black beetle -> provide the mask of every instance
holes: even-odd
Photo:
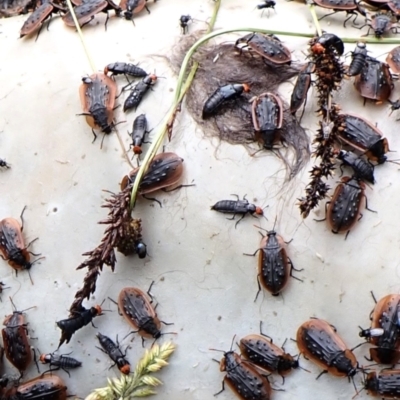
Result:
[[[293,115],[299,110],[303,103],[306,103],[308,91],[310,87],[311,83],[311,75],[315,70],[315,65],[313,62],[309,62],[303,67],[299,73],[291,96],[290,109],[291,114]],[[304,108],[302,114],[302,116],[304,112]]]
[[[343,161],[344,164],[350,166],[353,170],[355,176],[373,184],[375,183],[374,172],[374,165],[369,162],[365,160],[360,156],[358,156],[352,152],[348,151],[341,150],[338,154],[337,158]]]
[[[124,103],[123,111],[125,112],[132,108],[137,108],[145,95],[151,87],[155,84],[157,80],[157,76],[153,74],[145,76],[142,81],[138,82],[127,98]]]
[[[352,60],[348,69],[347,74],[349,76],[355,76],[360,74],[366,62],[367,56],[368,50],[367,52],[366,44],[363,42],[358,42],[355,49],[352,53]]]
[[[122,373],[128,375],[130,372],[130,365],[126,358],[126,354],[122,353],[119,346],[118,339],[116,345],[108,336],[102,335],[100,332],[96,335],[102,348],[97,347],[108,355]]]

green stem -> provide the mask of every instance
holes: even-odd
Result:
[[[317,31],[318,36],[320,36],[322,35],[322,31],[315,11],[315,7],[313,4],[309,4],[309,9],[315,26]]]

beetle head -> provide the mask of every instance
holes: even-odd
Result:
[[[95,305],[97,306],[92,307],[92,315],[94,316],[98,316],[102,314],[102,309],[100,305]]]
[[[119,369],[123,374],[128,375],[130,372],[130,365],[128,364],[124,364],[126,365],[122,365]]]
[[[127,10],[127,11],[124,12],[125,19],[128,20],[132,20],[133,16],[133,15],[132,11]]]
[[[142,154],[142,148],[139,146],[133,146],[133,150],[134,154],[138,154],[136,155]]]
[[[136,252],[141,259],[145,258],[147,254],[147,246],[142,242],[140,242],[136,244]]]
[[[39,360],[41,362],[44,364],[49,363],[51,360],[51,355],[49,354],[41,354]]]

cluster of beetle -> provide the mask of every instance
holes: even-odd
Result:
[[[317,379],[325,372],[337,377],[346,377],[352,379],[357,395],[359,392],[354,382],[355,375],[360,372],[364,375],[362,390],[366,390],[370,396],[386,399],[398,399],[400,395],[400,369],[389,368],[378,371],[371,370],[372,366],[360,367],[356,357],[352,351],[368,342],[376,347],[369,348],[370,358],[365,357],[367,361],[373,361],[377,364],[396,365],[400,359],[400,295],[392,294],[384,297],[377,303],[370,316],[371,326],[367,329],[360,328],[359,336],[366,339],[366,343],[361,343],[350,349],[339,335],[335,327],[326,321],[318,318],[312,318],[304,323],[298,328],[296,338],[299,354],[296,358],[274,344],[272,338],[262,333],[260,325],[260,335],[248,335],[239,341],[240,356],[231,349],[225,353],[220,363],[220,370],[226,372],[220,393],[225,389],[225,383],[242,399],[270,400],[273,390],[266,374],[277,373],[283,378],[294,369],[301,368],[298,360],[300,355],[316,364],[322,370]]]

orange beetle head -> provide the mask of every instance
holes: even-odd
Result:
[[[260,207],[256,206],[256,211],[254,212],[258,215],[263,215],[263,209]]]
[[[119,368],[121,372],[122,373],[126,375],[128,375],[130,372],[130,365],[128,364],[126,365],[125,365],[120,368]]]
[[[133,150],[134,154],[141,154],[142,152],[142,148],[139,146],[133,146]]]
[[[41,362],[44,364],[45,364],[49,361],[48,360],[47,354],[41,354],[39,360]]]
[[[245,93],[250,92],[250,86],[248,84],[244,83],[243,85],[243,89]]]
[[[311,48],[311,51],[316,54],[321,54],[325,52],[325,49],[323,45],[319,43],[314,44]]]
[[[97,305],[93,307],[96,311],[96,315],[98,315],[102,314],[102,309],[100,305]]]
[[[150,77],[150,78],[152,81],[152,83],[155,83],[157,80],[157,76],[155,74],[151,74]]]

